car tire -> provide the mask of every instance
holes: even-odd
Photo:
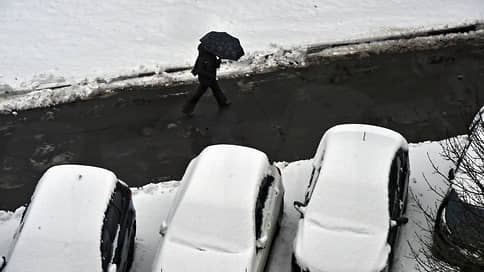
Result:
[[[136,228],[136,221],[134,221],[132,231],[132,235],[131,235],[129,243],[130,243],[128,252],[127,261],[127,267],[126,272],[127,272],[131,269],[134,259],[135,244]]]

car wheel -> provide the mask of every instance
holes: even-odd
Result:
[[[130,238],[129,245],[128,255],[127,260],[127,270],[125,271],[129,271],[131,269],[134,259],[135,244],[136,228],[136,221],[134,221],[133,225],[132,234]]]

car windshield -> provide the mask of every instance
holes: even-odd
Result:
[[[445,216],[446,222],[455,237],[455,238],[468,245],[473,245],[479,248],[484,247],[484,207],[480,207],[467,203],[460,199],[455,190],[451,190],[449,197],[449,201],[445,211]]]
[[[217,207],[195,203],[186,203],[178,208],[176,214],[169,226],[173,241],[193,247],[199,250],[211,250],[229,253],[235,253],[243,251],[250,247],[254,238],[254,224],[251,211],[242,209],[233,208],[229,208],[221,206]]]
[[[342,179],[337,182],[341,184],[331,184],[331,186],[321,186],[330,183],[323,180],[319,180],[308,206],[306,215],[309,221],[317,222],[316,226],[325,226],[329,228],[340,229],[344,229],[356,232],[365,232],[369,233],[382,230],[388,228],[389,218],[387,194],[387,189],[378,187],[372,186],[364,182],[357,184],[346,184]]]

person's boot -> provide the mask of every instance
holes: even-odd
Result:
[[[226,108],[230,106],[231,104],[231,100],[230,102],[227,98],[224,102],[219,104],[219,107],[222,108]]]
[[[183,114],[188,117],[193,117],[194,113],[193,114],[194,107],[189,104],[187,104],[183,107],[182,112]]]

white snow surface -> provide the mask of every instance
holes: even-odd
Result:
[[[424,206],[435,210],[440,203],[441,199],[435,192],[430,189],[424,178],[436,189],[444,192],[448,189],[445,181],[432,167],[431,161],[444,173],[452,166],[450,162],[443,159],[440,142],[425,142],[423,143],[409,145],[409,154],[411,170],[410,183],[410,191],[414,197],[410,197],[406,214],[410,221],[402,227],[400,239],[396,247],[393,271],[398,272],[417,272],[417,264],[412,256],[409,244],[417,250],[422,248],[418,235],[422,236],[428,243],[430,238],[420,226],[426,226],[425,217],[415,204],[416,200],[422,202]],[[157,248],[161,239],[159,228],[162,221],[167,217],[170,206],[179,187],[179,181],[172,181],[146,185],[141,188],[132,188],[134,205],[137,212],[137,226],[135,260],[131,272],[144,272],[151,271]],[[266,269],[270,272],[289,272],[292,250],[292,245],[296,232],[299,215],[292,206],[292,202],[296,200],[303,201],[312,168],[312,160],[304,160],[289,163],[283,162],[276,164],[281,169],[285,190],[285,204],[281,230],[274,242]],[[0,257],[7,254],[11,240],[20,220],[24,207],[20,207],[14,212],[0,211]]]
[[[304,219],[300,221],[295,243],[295,254],[300,264],[312,271],[369,271],[381,271],[386,263],[389,247],[386,242],[390,219],[388,208],[388,178],[392,162],[398,149],[407,149],[407,142],[401,135],[388,129],[368,125],[349,124],[334,126],[324,134],[313,162],[319,164],[315,160],[322,160],[321,169],[315,188],[306,210]]]
[[[244,271],[251,262],[255,248],[254,233],[255,205],[259,184],[269,168],[269,162],[267,156],[262,152],[252,148],[232,145],[214,145],[206,148],[191,162],[182,180],[182,184],[170,213],[173,217],[168,219],[168,229],[158,253],[159,262],[155,262],[153,271],[159,271],[163,268],[172,271],[219,271],[228,267],[235,271]]]
[[[227,31],[239,38],[247,54],[242,60],[247,60],[263,52],[277,52],[281,47],[289,48],[318,43],[327,43],[365,38],[378,37],[429,29],[444,28],[484,20],[484,2],[480,0],[318,0],[300,1],[296,0],[236,1],[214,0],[147,0],[139,1],[117,0],[1,0],[0,6],[0,94],[20,89],[29,90],[50,83],[75,83],[86,79],[107,78],[147,71],[164,71],[166,67],[189,66],[195,61],[198,39],[210,30]]]
[[[63,165],[50,168],[41,178],[35,190],[29,208],[26,213],[21,232],[18,236],[13,253],[9,258],[6,271],[38,271],[40,267],[54,271],[101,271],[101,261],[100,244],[101,232],[105,211],[117,181],[116,176],[110,171],[94,167],[75,165]]]

